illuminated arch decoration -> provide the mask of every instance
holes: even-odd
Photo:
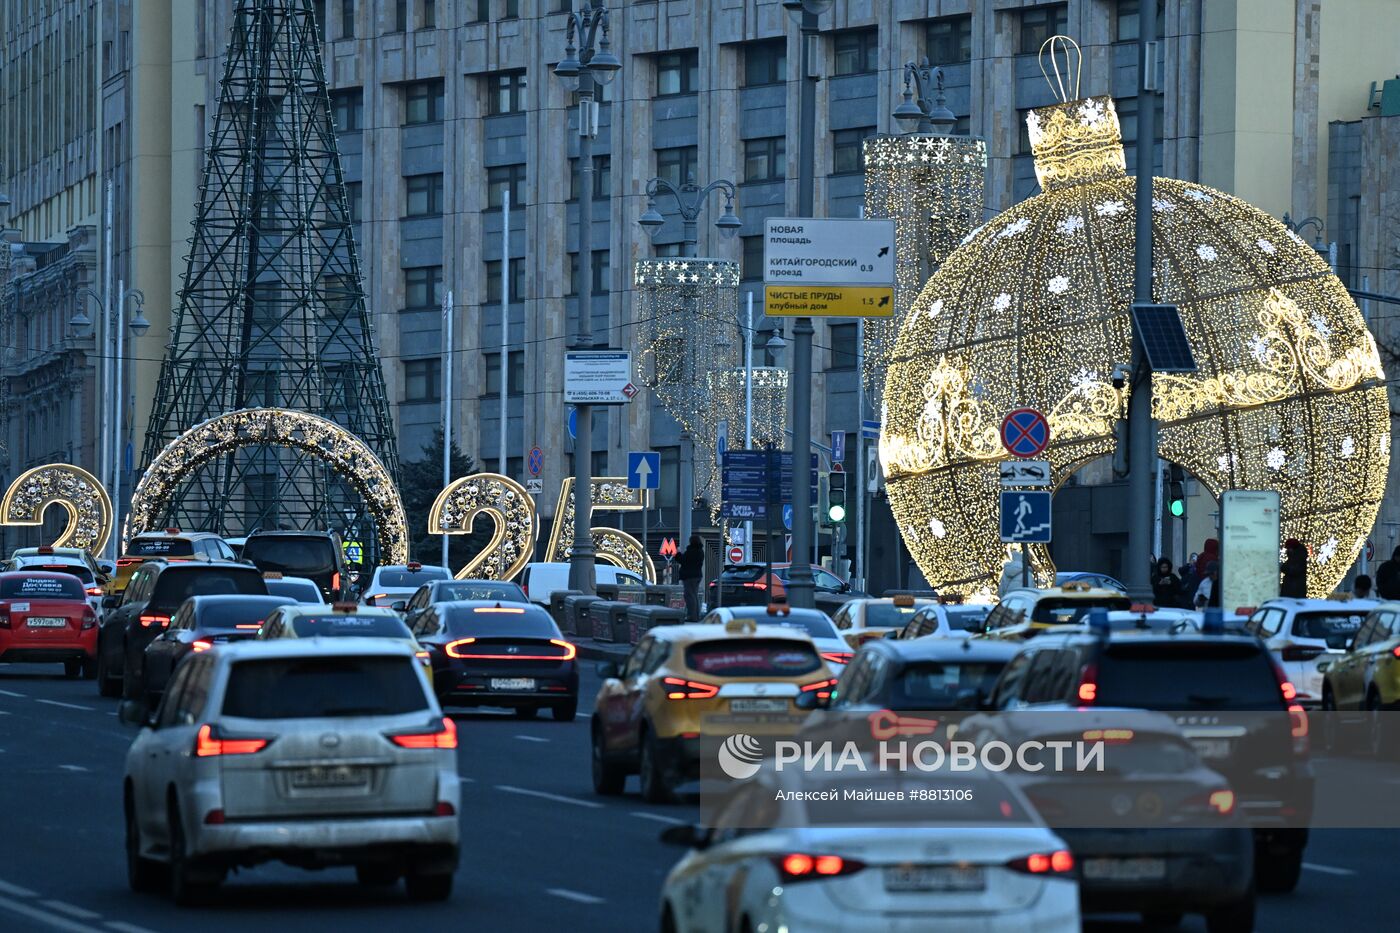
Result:
[[[1058,484],[1087,462],[1114,452],[1114,423],[1126,411],[1127,395],[1110,384],[1113,365],[1129,360],[1129,309],[1133,293],[1134,179],[1128,177],[1113,100],[1102,97],[1070,101],[1030,112],[1028,122],[1042,193],[1001,214],[971,234],[930,279],[907,317],[888,374],[880,452],[892,507],[907,545],[930,582],[953,592],[995,591],[1005,553],[998,534],[998,461],[1006,457],[996,434],[1003,415],[1019,406],[1037,407],[1049,415],[1053,439],[1047,455]],[[1190,470],[1215,496],[1228,489],[1274,489],[1281,493],[1282,536],[1303,541],[1311,550],[1309,595],[1324,596],[1340,582],[1373,525],[1384,489],[1390,457],[1389,408],[1377,347],[1356,305],[1317,253],[1283,225],[1244,201],[1198,184],[1157,178],[1153,214],[1155,301],[1177,304],[1200,369],[1196,374],[1154,377],[1159,455]],[[1047,548],[1033,548],[1032,564],[1041,582],[1054,573]]]
[[[657,578],[654,563],[640,541],[626,532],[608,527],[592,527],[591,532],[597,558],[638,575],[648,583],[655,583]],[[560,496],[546,553],[546,560],[552,562],[569,561],[574,539],[574,477],[566,477],[561,484]],[[591,485],[591,506],[594,511],[636,511],[643,508],[643,491],[627,488],[627,477],[593,477]]]
[[[0,502],[0,524],[18,526],[40,526],[47,507],[57,504],[67,512],[68,521],[62,533],[52,542],[52,546],[82,548],[99,555],[107,543],[113,530],[113,510],[110,498],[102,483],[94,476],[81,468],[65,463],[52,463],[33,468],[19,475],[9,486]]]
[[[494,533],[487,547],[455,574],[457,579],[480,578],[498,580],[512,580],[532,558],[537,532],[536,504],[525,488],[511,478],[499,474],[485,473],[459,478],[442,490],[431,507],[428,518],[429,534],[470,534],[477,517],[484,513],[493,519]]]
[[[254,408],[225,413],[196,425],[161,449],[136,485],[122,541],[159,525],[181,483],[210,461],[245,447],[259,445],[284,446],[319,458],[344,478],[365,501],[376,528],[381,560],[387,564],[407,564],[408,550],[405,512],[397,489],[383,463],[359,437],[329,420],[305,412],[275,408]]]

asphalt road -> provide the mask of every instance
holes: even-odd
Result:
[[[589,783],[587,714],[598,682],[590,670],[585,674],[580,718],[571,724],[518,720],[503,712],[458,714],[460,771],[465,782],[462,805],[463,853],[452,900],[438,904],[409,903],[401,889],[361,889],[348,868],[312,873],[274,864],[233,874],[211,906],[179,909],[161,897],[131,894],[125,883],[119,777],[132,732],[116,720],[116,702],[99,698],[92,682],[63,680],[58,665],[0,665],[0,930],[119,931],[314,931],[464,927],[481,931],[643,931],[656,929],[657,894],[665,873],[682,853],[657,839],[664,826],[692,818],[694,808],[647,806],[634,793],[611,799],[593,797]],[[1400,885],[1396,885],[1394,830],[1315,832],[1296,893],[1261,898],[1257,930],[1266,932],[1338,929],[1400,915]],[[1127,919],[1095,918],[1086,928],[1100,932],[1141,929]],[[1201,919],[1190,916],[1182,930],[1204,931]]]

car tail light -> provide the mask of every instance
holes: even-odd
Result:
[[[163,628],[168,626],[170,622],[170,617],[166,615],[153,614],[149,615],[144,614],[139,616],[140,626],[148,628],[154,626],[158,626]]]
[[[1082,739],[1087,742],[1102,742],[1106,744],[1126,744],[1132,741],[1135,734],[1133,730],[1120,728],[1116,729],[1097,729],[1087,730],[1082,733]]]
[[[1035,853],[1007,862],[1006,867],[1014,871],[1035,875],[1064,875],[1074,872],[1074,859],[1070,850],[1056,850],[1049,853]]]
[[[808,693],[815,692],[818,697],[822,699],[829,699],[831,690],[837,685],[838,679],[832,678],[805,685],[800,688],[802,693]]]
[[[751,588],[761,590],[767,590],[767,583],[763,581],[744,582],[742,586],[746,588]]]
[[[389,594],[381,593],[376,594],[371,594],[365,598],[366,603],[372,605],[377,605],[377,600],[387,597]]]
[[[719,689],[717,685],[675,677],[664,677],[663,682],[667,691],[666,697],[671,700],[704,699],[712,698],[718,694]]]
[[[119,567],[129,566],[140,563],[142,559],[138,558],[119,558],[115,564]]]
[[[394,744],[406,749],[454,749],[458,747],[457,729],[454,721],[447,717],[443,717],[439,728],[425,732],[399,733],[389,734],[388,737]]]
[[[331,580],[331,590],[334,592],[339,592],[341,583],[341,576],[339,572],[333,572]]]
[[[83,616],[83,620],[81,624],[81,630],[88,630],[97,626],[98,622],[97,616],[90,607],[85,607],[85,611]]]
[[[1184,814],[1197,813],[1207,813],[1211,815],[1228,816],[1234,812],[1236,805],[1236,797],[1233,791],[1228,789],[1218,789],[1207,793],[1198,795],[1190,798],[1183,802],[1182,809]]]
[[[449,642],[444,649],[449,657],[460,659],[521,661],[571,661],[578,655],[576,646],[563,640],[551,639],[547,643],[555,648],[557,653],[504,653],[488,645],[484,645],[477,649],[470,648],[477,640],[474,636]]]
[[[773,857],[773,861],[785,883],[850,875],[862,870],[865,866],[862,862],[831,854],[790,853],[785,855]]]
[[[255,623],[235,623],[235,629],[247,631],[255,631],[259,630],[265,620],[260,620]]]
[[[1080,679],[1076,694],[1076,698],[1080,705],[1088,705],[1094,703],[1097,698],[1097,666],[1094,662],[1083,666],[1081,670]]]
[[[1289,645],[1283,648],[1280,653],[1282,660],[1287,661],[1306,661],[1314,659],[1323,653],[1325,649],[1317,646]]]
[[[85,591],[88,596],[102,596],[104,591],[101,586],[93,586],[91,587],[86,587]]]
[[[854,655],[854,652],[822,652],[821,655],[823,659],[831,663],[844,665],[849,664]]]
[[[453,804],[447,801],[440,801],[436,804],[434,815],[440,817],[456,815],[456,810]]]
[[[225,812],[221,809],[212,809],[206,813],[203,822],[207,825],[221,825],[225,823]]]
[[[10,610],[8,604],[0,605],[0,629],[11,629]]]
[[[200,653],[209,650],[214,646],[212,641],[200,638],[191,643],[191,648],[194,653]]]
[[[198,730],[195,746],[195,757],[213,757],[227,755],[253,754],[261,751],[269,745],[270,739],[248,737],[236,738],[224,737],[216,727],[206,723]]]
[[[1400,658],[1400,644],[1391,649],[1391,653],[1395,658]]]

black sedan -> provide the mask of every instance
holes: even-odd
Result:
[[[412,628],[418,616],[431,605],[444,602],[467,600],[498,602],[526,605],[531,604],[523,589],[515,582],[481,579],[449,579],[429,581],[418,588],[404,605],[394,604],[393,608],[404,613],[405,622]]]
[[[983,640],[929,638],[905,641],[886,638],[866,641],[843,671],[829,702],[831,710],[853,711],[857,709],[924,710],[977,710],[989,693],[1005,666],[1018,652],[1018,646]]]
[[[295,604],[295,599],[283,596],[235,595],[207,595],[188,597],[173,616],[169,626],[144,649],[143,694],[152,710],[157,704],[179,663],[188,655],[203,652],[225,643],[254,638],[266,617],[279,606]]]
[[[417,616],[412,629],[421,646],[431,653],[434,687],[441,705],[503,707],[512,708],[520,718],[531,718],[542,708],[548,706],[557,720],[568,722],[576,717],[579,683],[576,646],[565,640],[549,614],[537,606],[488,601],[458,601],[433,604]]]

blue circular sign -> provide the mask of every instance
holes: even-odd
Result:
[[[1001,425],[1001,439],[1006,450],[1014,456],[1021,458],[1034,457],[1043,452],[1050,442],[1050,428],[1044,415],[1036,409],[1022,408],[1013,411],[1006,416]]]

